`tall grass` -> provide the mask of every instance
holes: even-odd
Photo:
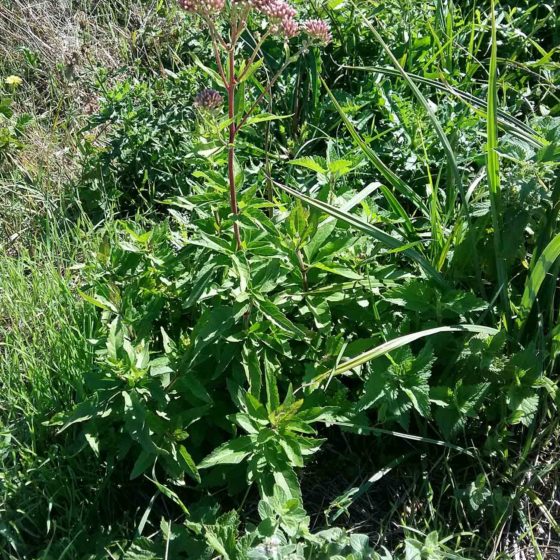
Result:
[[[85,505],[90,491],[82,491],[89,485],[96,487],[100,481],[97,467],[90,469],[86,464],[73,462],[68,448],[51,439],[45,423],[56,413],[67,409],[80,397],[83,377],[93,367],[94,357],[89,339],[94,337],[98,318],[92,308],[77,296],[75,285],[78,279],[80,262],[87,258],[90,240],[85,233],[74,230],[65,234],[52,229],[48,240],[37,237],[28,250],[22,250],[17,258],[0,252],[0,429],[2,436],[0,447],[0,528],[7,548],[3,553],[19,558],[33,550],[32,542],[43,543],[53,538],[64,540],[68,532],[81,522],[80,502]]]

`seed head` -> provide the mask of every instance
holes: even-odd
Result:
[[[303,23],[303,29],[309,36],[312,39],[323,45],[329,44],[332,40],[332,36],[329,24],[323,20],[316,19],[312,20],[308,20]]]
[[[223,103],[223,99],[221,94],[217,91],[210,88],[206,88],[199,92],[195,98],[194,105],[195,107],[209,111],[213,111],[220,107]]]

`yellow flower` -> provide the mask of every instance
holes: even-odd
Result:
[[[16,87],[20,85],[23,81],[22,78],[16,75],[11,75],[6,78],[5,77],[5,82],[7,85]]]

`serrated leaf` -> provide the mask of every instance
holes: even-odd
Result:
[[[217,448],[211,453],[198,465],[198,469],[203,469],[212,467],[217,465],[228,464],[238,464],[244,460],[251,452],[254,446],[253,439],[249,436],[241,436],[241,437],[234,439],[223,444]]]
[[[319,174],[325,175],[327,173],[327,169],[324,168],[319,161],[318,158],[310,157],[304,157],[302,158],[295,159],[288,162],[292,165],[299,167],[305,168],[313,171]]]
[[[197,468],[195,463],[191,456],[183,445],[179,445],[179,455],[182,460],[182,465],[186,473],[197,482],[200,483],[201,479]]]

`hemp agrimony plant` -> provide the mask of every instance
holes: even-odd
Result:
[[[234,217],[234,234],[238,251],[242,245],[239,224],[236,218],[239,213],[234,170],[236,137],[247,122],[250,116],[269,93],[288,65],[310,46],[324,46],[332,40],[329,24],[321,20],[307,20],[300,23],[297,19],[297,11],[286,0],[179,0],[180,6],[188,12],[201,18],[209,33],[215,57],[219,75],[226,93],[229,123],[228,154],[228,178],[231,213]],[[262,60],[257,60],[263,44],[269,37],[276,37],[287,42],[300,35],[305,39],[295,57],[286,55],[286,59],[279,69],[268,81],[259,95],[243,114],[236,114],[236,97],[238,93],[238,85],[252,75],[262,64]],[[194,104],[202,110],[216,110],[222,103],[221,93],[211,89],[205,89],[199,93]],[[259,26],[260,31],[257,36],[256,44],[248,56],[242,56],[242,62],[237,65],[236,58],[243,54],[244,36],[251,22]]]

